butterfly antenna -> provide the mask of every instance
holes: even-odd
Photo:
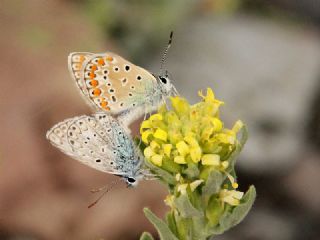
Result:
[[[112,182],[111,183],[108,187],[106,186],[105,186],[101,188],[96,189],[92,189],[91,192],[92,193],[101,192],[99,191],[105,190],[95,201],[88,206],[88,208],[91,208],[97,204],[109,191],[113,189],[113,187],[117,185],[120,181],[124,181],[123,180],[122,178],[119,179]]]
[[[168,43],[168,45],[167,45],[163,54],[163,56],[161,60],[160,71],[160,75],[163,75],[163,69],[166,58],[168,51],[171,46],[172,41],[173,37],[173,31],[171,31]]]

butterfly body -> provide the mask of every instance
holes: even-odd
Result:
[[[125,128],[118,121],[108,114],[104,113],[96,113],[91,116],[81,116],[68,119],[53,126],[47,133],[47,137],[51,143],[63,152],[84,164],[100,171],[110,173],[121,177],[127,182],[128,186],[135,186],[139,180],[143,178],[148,174],[147,170],[143,169],[143,158],[139,150],[136,146]]]
[[[121,57],[111,52],[101,53],[102,54],[82,53],[71,53],[68,60],[70,72],[82,94],[90,105],[96,110],[108,112],[113,115],[124,114],[129,115],[129,112],[145,111],[151,111],[163,103],[167,97],[176,93],[175,89],[167,75],[159,76],[153,75],[144,69],[135,65]],[[132,113],[130,117],[137,118],[132,115],[138,115]]]

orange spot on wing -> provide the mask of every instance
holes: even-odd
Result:
[[[103,59],[104,58],[100,58],[98,61],[98,64],[101,65],[105,65],[105,63]]]
[[[93,95],[95,96],[99,96],[101,94],[101,90],[97,88],[96,87],[93,91]]]
[[[81,63],[82,62],[85,60],[85,57],[82,55],[79,55],[79,59]]]
[[[94,87],[98,86],[98,81],[96,80],[91,80],[90,83],[90,85]]]
[[[92,80],[95,76],[95,75],[93,71],[89,73],[91,74],[89,75]]]
[[[98,70],[97,69],[97,65],[93,65],[92,67],[92,71]]]
[[[107,59],[105,60],[109,61],[113,61],[113,57],[109,56],[105,58]]]
[[[105,107],[103,108],[107,111],[110,111],[110,107]]]
[[[100,106],[104,108],[107,107],[108,103],[107,101],[106,101],[102,101],[100,105],[102,105]]]

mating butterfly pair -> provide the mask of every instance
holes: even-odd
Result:
[[[143,157],[135,145],[130,135],[130,132],[127,127],[132,121],[156,108],[163,103],[168,96],[178,94],[168,77],[167,72],[161,73],[157,76],[153,75],[144,69],[133,64],[119,56],[110,52],[99,54],[83,53],[71,53],[68,59],[68,63],[71,74],[87,103],[97,112],[91,116],[83,116],[71,118],[57,124],[50,129],[47,133],[47,137],[51,143],[63,152],[77,160],[95,169],[123,177],[129,186],[135,186],[140,179],[147,178],[150,174],[147,170],[143,168]],[[161,70],[167,52],[170,46],[172,37],[171,32],[169,43],[164,54],[161,65]]]

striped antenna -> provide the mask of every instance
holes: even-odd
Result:
[[[161,62],[160,69],[160,76],[164,75],[163,74],[163,69],[166,58],[168,51],[171,46],[172,41],[173,37],[173,31],[171,31],[170,34],[169,40],[164,52],[163,55]]]

